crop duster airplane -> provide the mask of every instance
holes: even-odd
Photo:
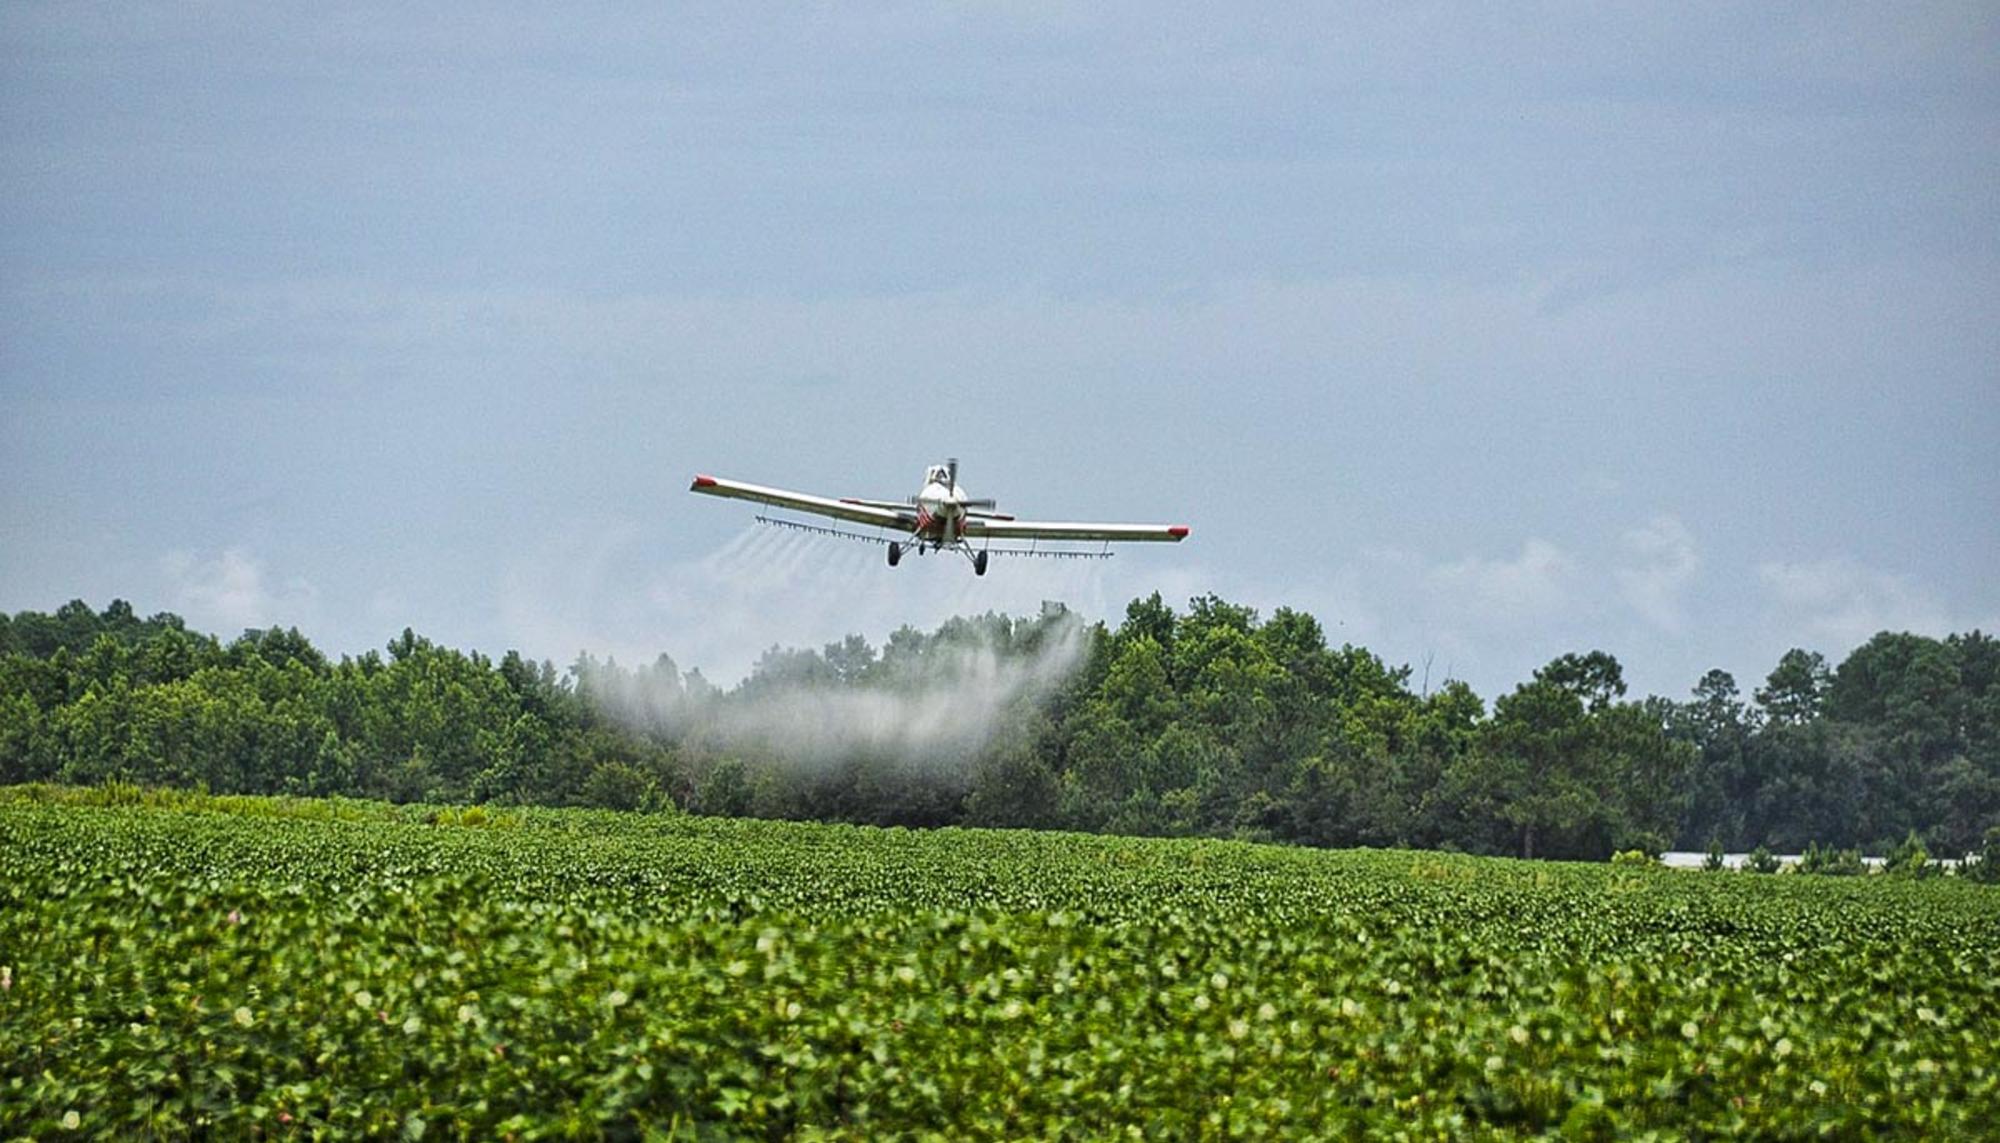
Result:
[[[758,516],[760,522],[807,531],[887,544],[887,560],[893,568],[912,547],[918,554],[951,550],[966,556],[979,576],[986,573],[989,552],[1018,555],[1088,558],[1108,557],[1110,542],[1178,542],[1190,533],[1187,525],[1023,521],[999,512],[994,500],[969,498],[957,482],[958,460],[928,467],[920,492],[903,502],[824,497],[702,475],[695,476],[689,491],[715,496],[747,500],[879,528],[886,534],[871,535]],[[1040,541],[1102,542],[1104,550],[1048,549],[1037,546]]]

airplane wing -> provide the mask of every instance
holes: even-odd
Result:
[[[690,486],[690,491],[720,497],[740,499],[835,518],[853,523],[908,530],[915,527],[917,518],[914,508],[895,508],[886,503],[824,497],[697,474]]]
[[[915,498],[911,497],[901,501],[881,500],[874,500],[858,498],[840,498],[842,503],[853,505],[856,504],[871,507],[881,508],[893,511],[906,511],[914,507]]]
[[[1120,542],[1137,541],[1178,542],[1189,534],[1190,528],[1185,525],[1021,521],[994,519],[972,516],[967,518],[965,531],[968,538],[978,537],[1005,540],[1112,541]]]

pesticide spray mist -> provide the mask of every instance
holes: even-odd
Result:
[[[682,610],[678,627],[709,661],[749,658],[754,640],[768,649],[739,685],[725,691],[694,684],[671,668],[611,672],[591,682],[592,696],[609,714],[708,757],[733,756],[807,771],[859,760],[927,771],[963,768],[1009,727],[1018,726],[1080,667],[1090,645],[1091,626],[1065,608],[1045,606],[1042,600],[1100,598],[1101,576],[1088,561],[1008,561],[981,579],[947,556],[888,571],[876,547],[844,544],[754,527],[655,590],[656,605]],[[931,635],[899,630],[875,657],[778,651],[778,643],[796,644],[802,631],[824,641],[835,622],[847,633],[900,627],[915,613],[942,625]],[[1032,616],[1014,621],[998,617],[1005,609]]]
[[[1035,648],[1026,652],[1003,647],[996,631],[986,630],[976,642],[933,647],[913,663],[889,665],[882,680],[835,686],[783,683],[767,688],[751,682],[720,705],[713,725],[719,740],[806,765],[863,756],[919,766],[966,758],[988,745],[1009,716],[1037,704],[1071,675],[1087,646],[1086,626],[1065,612],[1042,632]]]

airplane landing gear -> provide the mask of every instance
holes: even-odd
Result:
[[[973,565],[976,575],[983,576],[987,571],[988,552],[983,550],[976,553],[973,558]]]
[[[903,554],[903,547],[900,543],[892,542],[887,545],[887,559],[889,566],[894,567],[898,565]]]

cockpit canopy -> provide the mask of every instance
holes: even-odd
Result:
[[[928,468],[926,476],[926,483],[934,483],[949,486],[950,482],[950,474],[947,467],[940,465],[933,465]]]

